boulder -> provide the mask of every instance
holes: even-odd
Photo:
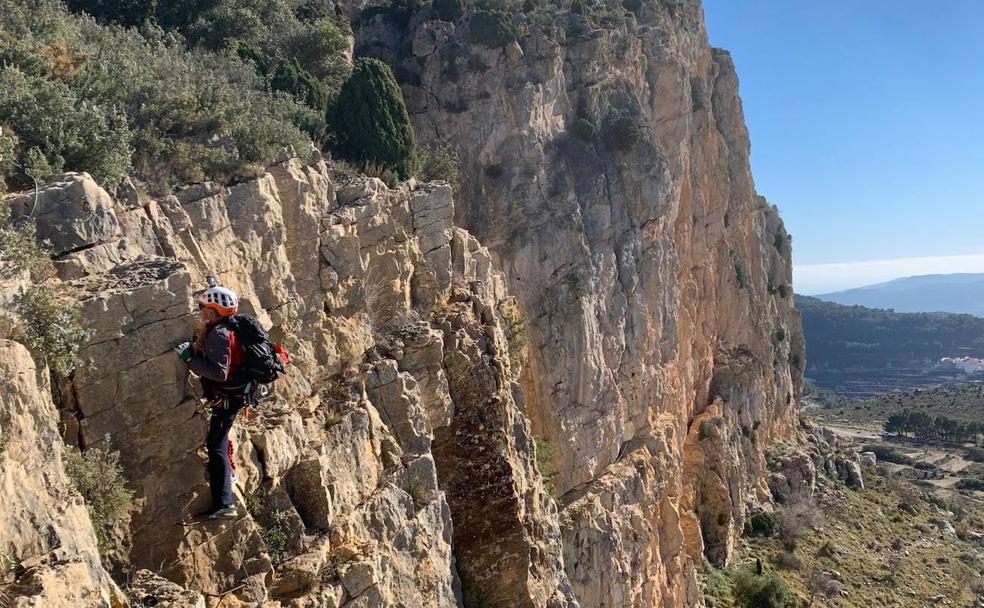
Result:
[[[30,216],[37,226],[37,236],[39,240],[50,242],[53,254],[60,255],[111,240],[118,236],[120,227],[114,208],[113,199],[86,173],[67,173],[56,177],[37,190],[12,198],[10,204],[15,216]]]
[[[205,598],[202,594],[187,590],[176,584],[152,573],[142,568],[135,573],[130,590],[130,598],[135,606],[157,606],[161,608],[206,608]]]

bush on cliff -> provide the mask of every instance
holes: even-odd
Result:
[[[430,147],[422,147],[418,152],[418,166],[417,177],[424,181],[442,180],[448,182],[456,191],[460,183],[460,160],[457,151],[449,146],[441,145]]]
[[[469,37],[471,42],[493,48],[501,47],[517,40],[517,34],[512,25],[509,14],[498,10],[478,10],[471,17],[469,24]]]
[[[122,469],[119,463],[119,452],[109,450],[109,436],[107,435],[103,444],[91,447],[82,452],[72,447],[67,447],[65,459],[66,472],[77,490],[84,498],[102,553],[107,549],[107,529],[124,518],[129,513],[132,502],[132,492],[126,487]]]
[[[223,51],[243,45],[250,47],[268,66],[276,66],[281,62],[294,60],[328,87],[337,90],[347,71],[342,55],[349,45],[341,27],[334,20],[334,12],[315,2],[302,3],[286,0],[213,0],[198,2],[192,0],[123,2],[116,0],[69,0],[68,7],[76,13],[86,12],[102,24],[146,27],[151,22],[166,31],[180,35],[193,47],[215,51]]]
[[[337,137],[336,150],[342,158],[362,164],[371,163],[380,165],[395,172],[402,180],[412,175],[416,166],[416,156],[414,136],[402,95],[390,68],[380,60],[363,58],[358,61],[350,77],[341,88],[332,117],[332,125]]]
[[[34,282],[41,282],[51,273],[52,267],[48,252],[45,246],[39,245],[36,238],[36,230],[34,224],[28,221],[12,221],[10,209],[7,205],[0,205],[0,268],[10,268],[16,272],[27,271]]]
[[[628,151],[634,148],[643,137],[644,133],[643,120],[641,109],[635,104],[624,107],[613,109],[605,119],[603,127],[603,137],[606,144],[615,149],[623,151]]]
[[[598,128],[593,122],[585,118],[578,118],[571,124],[571,133],[581,141],[587,143],[594,141],[597,137],[598,133]]]
[[[463,0],[434,0],[432,4],[432,8],[441,20],[450,21],[454,21],[462,16],[464,12],[464,4]]]
[[[736,604],[743,608],[786,608],[795,605],[795,597],[791,592],[787,583],[778,575],[774,573],[767,573],[760,576],[748,570],[743,570],[736,573],[732,580],[732,590]]]
[[[3,162],[11,187],[31,187],[29,174],[44,177],[65,169],[85,170],[109,186],[128,170],[161,191],[179,182],[226,178],[241,172],[241,167],[270,162],[288,144],[304,155],[312,140],[325,138],[325,108],[347,74],[347,36],[328,18],[299,19],[289,3],[227,0],[210,3],[186,20],[175,14],[153,16],[163,27],[140,18],[140,29],[101,25],[89,15],[73,15],[57,0],[18,1],[0,0],[0,65],[4,66],[2,90],[12,92],[0,100],[0,124],[18,137],[12,163]],[[130,9],[139,13],[140,4],[77,2],[73,7],[98,14],[103,21],[129,24]],[[113,10],[123,10],[127,15],[113,17]],[[165,10],[164,3],[154,3],[154,10]]]
[[[81,98],[63,81],[25,73],[15,67],[0,68],[0,88],[4,93],[0,98],[0,124],[9,125],[18,139],[14,153],[17,163],[8,174],[16,185],[32,186],[31,174],[40,181],[65,170],[88,171],[96,180],[111,186],[119,182],[129,169],[131,136],[124,113],[117,107],[95,104]]]
[[[754,536],[771,537],[775,532],[776,525],[771,513],[764,511],[757,513],[747,520],[745,527],[745,534],[748,536]]]
[[[309,72],[302,67],[295,58],[289,61],[284,61],[279,64],[270,81],[270,85],[272,89],[289,93],[296,99],[308,106],[323,113],[327,111],[329,99],[328,92],[324,86]]]
[[[14,156],[18,143],[16,137],[10,132],[0,127],[0,195],[7,193],[7,185],[6,181],[9,172],[15,167],[14,162]]]
[[[14,310],[21,321],[27,346],[45,359],[49,367],[59,375],[68,375],[75,366],[79,347],[89,338],[89,331],[82,326],[79,308],[61,301],[49,290],[43,286],[34,286],[14,298]]]

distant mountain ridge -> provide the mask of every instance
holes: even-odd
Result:
[[[817,295],[822,300],[845,305],[857,305],[871,308],[892,309],[898,312],[937,312],[969,314],[984,318],[984,273],[955,273],[913,276],[893,280],[888,282],[847,290]]]

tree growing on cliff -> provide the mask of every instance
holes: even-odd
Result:
[[[369,163],[381,165],[395,172],[403,180],[413,174],[416,164],[416,155],[414,134],[402,95],[391,70],[386,64],[376,59],[363,58],[358,61],[350,77],[342,87],[333,112],[331,122],[337,138],[336,150],[342,158],[364,164]]]
[[[463,0],[434,0],[432,4],[433,9],[441,20],[450,21],[454,21],[462,16],[464,12],[464,5]]]
[[[478,10],[472,16],[469,23],[469,37],[471,42],[493,48],[504,46],[517,40],[517,33],[513,27],[509,14],[498,10]]]

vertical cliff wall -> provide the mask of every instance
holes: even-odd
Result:
[[[64,174],[35,193],[10,196],[6,202],[17,212],[36,211],[41,236],[51,235],[57,277],[48,282],[60,295],[78,303],[91,336],[81,348],[79,366],[55,388],[64,438],[70,445],[119,449],[125,475],[135,493],[131,517],[107,532],[106,562],[119,581],[135,579],[156,590],[148,570],[203,596],[248,606],[453,606],[493,600],[504,605],[566,606],[575,604],[564,570],[556,505],[543,490],[503,317],[515,305],[487,250],[473,236],[453,224],[454,206],[449,186],[408,183],[391,191],[377,179],[334,171],[321,159],[307,165],[288,153],[260,178],[230,187],[202,183],[154,201],[125,186],[112,197],[86,174]],[[207,421],[197,384],[170,348],[190,334],[195,317],[194,297],[209,272],[241,294],[241,311],[257,315],[291,351],[295,363],[273,397],[240,418],[235,433],[240,518],[228,522],[195,522],[192,515],[208,507],[202,447]],[[23,566],[50,550],[16,536],[2,548],[16,565],[9,587],[25,598],[32,589]],[[94,589],[109,593],[94,545],[63,546],[66,557],[88,559]],[[40,405],[33,412],[51,438],[58,420],[46,387],[26,387]],[[50,519],[44,502],[30,501],[13,521]],[[9,454],[3,470],[17,472],[31,463],[31,452]],[[14,401],[3,404],[0,431],[24,416]],[[49,468],[35,466],[36,474],[62,479],[56,444]],[[80,504],[72,514],[81,539],[93,535]],[[25,351],[10,372],[34,378]],[[482,578],[487,592],[460,583],[462,575]],[[94,590],[80,605],[101,606]]]
[[[288,151],[259,178],[232,185],[194,184],[156,201],[128,183],[109,194],[85,174],[65,174],[35,192],[6,197],[15,215],[34,214],[40,237],[51,240],[57,275],[48,285],[79,304],[92,335],[81,350],[79,367],[48,390],[22,348],[7,341],[6,376],[18,377],[17,398],[0,400],[0,424],[52,436],[57,416],[65,442],[87,449],[105,442],[118,451],[136,500],[128,520],[109,530],[105,565],[118,581],[133,581],[134,597],[174,597],[185,603],[301,608],[329,606],[597,607],[702,605],[693,570],[704,557],[722,565],[732,558],[748,507],[769,502],[764,453],[773,442],[793,434],[804,346],[790,286],[790,242],[775,209],[755,194],[734,68],[727,53],[709,48],[699,3],[661,0],[607,23],[566,12],[519,17],[520,40],[494,49],[470,42],[467,17],[452,23],[419,14],[404,25],[377,15],[355,27],[359,52],[379,55],[397,68],[420,141],[453,143],[461,153],[461,187],[410,182],[391,190],[377,180],[337,170],[317,155],[307,164]],[[202,445],[206,425],[196,384],[170,347],[189,336],[195,315],[193,297],[209,273],[242,294],[244,312],[256,315],[295,356],[291,372],[272,399],[236,424],[240,519],[193,525],[189,516],[207,506]],[[96,606],[122,601],[101,565],[79,499],[59,520],[51,512],[52,497],[40,490],[10,518],[0,520],[0,548],[17,563],[0,581],[27,607],[45,592],[35,565],[72,563],[89,596],[59,604]],[[10,450],[0,480],[26,475],[57,480],[53,496],[69,496],[57,446],[46,456]],[[74,534],[59,544],[27,533],[24,522],[51,520]],[[26,279],[7,276],[0,290],[0,311]],[[20,338],[4,321],[3,337]]]
[[[401,35],[376,23],[362,31],[358,46],[393,63],[404,82],[404,91],[419,139],[452,145],[461,152],[463,184],[455,219],[489,246],[530,327],[530,355],[521,382],[535,435],[557,447],[555,485],[563,524],[565,568],[584,606],[692,605],[691,560],[703,553],[718,564],[729,560],[742,525],[746,506],[769,499],[763,480],[763,448],[792,429],[800,391],[803,344],[790,284],[790,242],[775,209],[755,194],[748,161],[749,147],[733,63],[726,52],[709,47],[699,2],[648,2],[616,24],[569,13],[529,14],[513,21],[525,35],[496,49],[471,43],[468,20],[411,23],[401,45],[382,44]]]

